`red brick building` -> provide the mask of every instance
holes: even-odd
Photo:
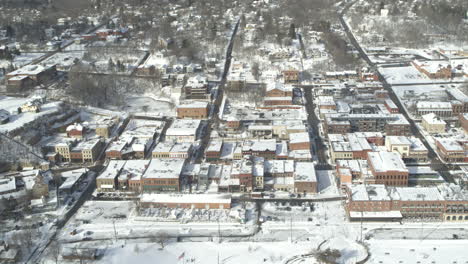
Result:
[[[392,152],[368,152],[368,163],[373,175],[375,179],[375,184],[383,184],[391,186],[407,186],[409,173],[407,168],[405,164],[398,153]]]

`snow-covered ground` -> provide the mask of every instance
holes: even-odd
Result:
[[[60,108],[60,102],[53,102],[41,105],[41,111],[37,113],[33,112],[25,112],[20,114],[16,114],[19,107],[31,99],[29,98],[20,98],[4,97],[0,97],[0,107],[10,112],[11,115],[8,123],[0,125],[0,133],[6,133],[13,130],[21,128],[27,124],[32,122],[39,118],[49,115],[54,114],[59,112]]]
[[[148,114],[149,115],[154,115],[173,116],[174,111],[171,103],[166,100],[158,100],[149,96],[140,96],[134,95],[136,96],[126,98],[125,102],[126,104],[125,111],[131,113],[138,113],[144,115]]]
[[[369,240],[371,256],[368,263],[400,263],[441,264],[457,264],[468,263],[468,255],[466,251],[468,242],[465,240],[426,240],[422,241],[400,240]]]
[[[245,214],[247,224],[242,224],[233,213],[238,211],[239,207],[234,207],[230,210],[226,210],[226,215],[219,212],[217,214],[212,210],[195,210],[203,213],[201,214],[191,214],[193,219],[198,221],[192,222],[188,214],[184,214],[183,218],[172,217],[168,216],[164,219],[159,218],[154,215],[147,215],[137,216],[135,210],[135,204],[130,201],[88,201],[81,207],[69,223],[62,230],[61,240],[70,242],[73,241],[81,241],[83,233],[90,231],[93,239],[110,239],[116,236],[119,238],[134,238],[147,237],[162,231],[174,236],[209,236],[214,234],[218,234],[218,230],[221,229],[224,235],[236,235],[245,236],[253,233],[255,228],[254,224],[256,219],[253,205],[247,206]],[[174,210],[166,210],[168,214],[182,214]],[[211,220],[202,215],[212,214]],[[77,230],[77,235],[70,234],[73,230]]]
[[[317,243],[300,243],[278,242],[245,242],[227,243],[199,242],[185,242],[183,243],[171,243],[162,250],[158,250],[159,245],[144,243],[146,244],[127,244],[122,248],[116,247],[108,249],[101,261],[96,262],[101,264],[114,263],[137,263],[141,264],[152,263],[162,263],[166,264],[179,263],[201,263],[205,264],[218,263],[243,263],[247,264],[262,263],[274,264],[289,263],[288,260],[298,255],[310,253],[317,245]],[[348,254],[341,263],[352,263],[352,257]],[[362,251],[355,251],[355,256],[360,257]],[[317,263],[312,259],[308,258],[309,263]],[[350,247],[349,251],[354,250]]]

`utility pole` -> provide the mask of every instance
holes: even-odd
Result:
[[[218,243],[221,243],[221,238],[222,240],[220,225],[219,218],[217,219],[218,227]]]
[[[363,212],[361,208],[360,224],[360,241],[362,244],[363,234]]]
[[[293,239],[292,226],[292,215],[291,213],[290,222],[290,238],[291,244],[293,240],[291,239]]]
[[[117,242],[117,234],[115,224],[115,220],[113,220],[113,226],[114,232],[115,242]]]

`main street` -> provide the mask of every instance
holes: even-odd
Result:
[[[375,64],[372,62],[367,54],[356,39],[354,35],[346,22],[345,23],[344,16],[345,14],[354,3],[355,2],[350,2],[339,14],[339,18],[347,36],[351,43],[359,53],[361,58],[364,59],[373,71],[377,72],[379,78],[382,83],[385,90],[387,90],[391,100],[396,104],[400,111],[408,121],[410,124],[411,133],[422,141],[424,145],[429,151],[428,156],[430,160],[432,169],[436,170],[443,176],[446,181],[450,182],[454,181],[452,176],[446,172],[451,169],[445,163],[441,161],[439,157],[423,135],[417,126],[415,121],[411,118],[406,109],[401,102],[393,90],[392,87],[381,74],[378,70]]]

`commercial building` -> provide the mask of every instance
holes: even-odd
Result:
[[[440,134],[445,132],[446,126],[446,122],[442,120],[434,113],[430,113],[422,116],[422,125],[423,127],[428,133],[433,134]]]
[[[403,160],[414,161],[426,161],[428,157],[428,150],[424,145],[421,140],[415,137],[397,136],[387,136],[385,140],[385,144],[388,151],[395,152],[399,153]]]
[[[184,102],[180,103],[177,107],[177,118],[181,118],[182,119],[186,118],[193,119],[204,119],[208,118],[209,112],[209,106],[207,102],[194,101],[192,102]]]
[[[455,140],[451,139],[443,138],[438,138],[435,140],[436,144],[436,149],[441,158],[446,162],[463,162],[465,159],[465,150],[464,146]]]
[[[293,133],[289,134],[289,149],[292,150],[309,150],[311,149],[309,133],[307,132],[302,132],[300,133]]]
[[[111,160],[106,168],[96,179],[96,187],[98,191],[105,192],[110,192],[114,191],[118,189],[118,183],[117,179],[123,168],[126,162],[125,160]]]
[[[398,153],[394,152],[387,152],[382,151],[378,152],[368,152],[368,164],[371,171],[375,179],[375,184],[383,184],[391,186],[408,186],[408,170],[405,164]]]
[[[152,153],[152,157],[154,158],[165,159],[185,159],[189,158],[192,152],[192,143],[182,142],[183,143],[171,142],[159,142],[154,149]]]
[[[452,108],[452,104],[449,102],[439,102],[423,101],[419,101],[416,105],[416,110],[418,115],[422,116],[431,113],[435,114],[438,116],[444,117],[448,117],[452,116],[453,113]]]
[[[348,185],[346,188],[348,199],[347,198],[346,210],[351,221],[399,221],[402,219],[412,220],[437,221],[457,221],[464,222],[468,221],[468,193],[453,185],[442,185],[438,187],[388,187],[384,185],[364,185]]]
[[[324,129],[327,134],[343,134],[353,132],[383,132],[387,135],[410,135],[410,125],[403,115],[399,114],[390,114],[381,113],[377,114],[328,114],[325,116]]]
[[[178,192],[180,189],[180,176],[186,160],[176,159],[152,159],[149,165],[142,178],[142,190],[145,192]]]
[[[173,123],[170,128],[167,129],[166,134],[165,141],[187,142],[191,143],[195,141],[200,128],[201,120],[192,120],[176,119]]]
[[[295,166],[294,179],[294,184],[295,192],[300,193],[317,193],[317,181],[315,169],[313,162],[296,162]]]

